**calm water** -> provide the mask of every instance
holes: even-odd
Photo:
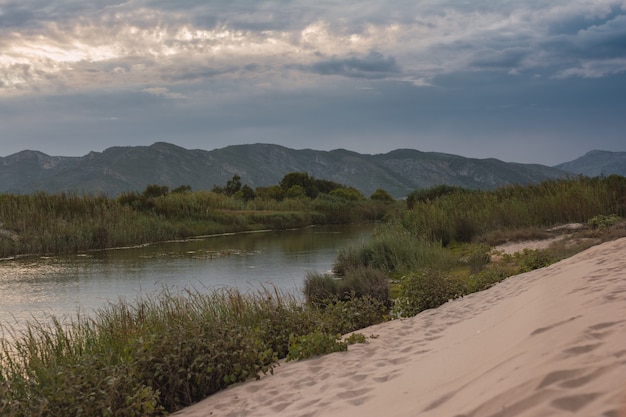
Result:
[[[142,295],[157,292],[165,287],[174,292],[189,288],[204,291],[225,287],[236,287],[245,292],[271,285],[299,295],[306,273],[310,271],[324,272],[330,269],[339,249],[365,240],[371,233],[373,226],[315,227],[298,230],[252,233],[202,238],[184,242],[173,242],[150,245],[138,248],[110,250],[73,256],[39,257],[0,261],[0,323],[21,329],[25,320],[40,319],[53,315],[60,317],[74,317],[78,311],[86,313],[120,299],[131,301]]]

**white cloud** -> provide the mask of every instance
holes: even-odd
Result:
[[[140,90],[151,95],[163,97],[171,99],[185,99],[186,97],[185,95],[180,93],[172,92],[167,88],[163,87],[151,87]]]
[[[580,65],[560,71],[555,76],[555,78],[582,77],[583,78],[599,78],[626,72],[626,58],[620,58],[616,59],[597,60],[582,62]]]
[[[313,5],[306,2],[292,2],[285,5],[230,3],[189,3],[189,12],[179,5],[167,3],[160,9],[157,2],[125,2],[75,16],[68,11],[66,19],[56,21],[53,17],[19,30],[0,29],[0,94],[53,91],[69,91],[109,86],[134,90],[157,84],[194,83],[215,79],[249,79],[258,84],[268,83],[262,79],[292,80],[296,87],[330,74],[306,71],[297,74],[297,68],[309,68],[332,57],[337,61],[366,57],[374,50],[393,60],[403,72],[380,74],[380,79],[407,81],[419,86],[431,85],[436,75],[467,71],[500,71],[518,75],[525,71],[542,72],[559,77],[601,77],[621,72],[620,56],[607,56],[602,63],[588,60],[581,64],[580,50],[590,43],[596,46],[620,31],[620,26],[609,21],[569,34],[551,33],[555,23],[578,19],[589,21],[606,19],[617,10],[625,13],[623,2],[607,0],[585,1],[577,0],[550,3],[513,2],[485,7],[478,2],[462,6],[455,2],[397,2],[383,6],[373,1],[353,5],[329,1]],[[213,15],[213,23],[204,26],[198,14],[206,20]],[[64,5],[61,1],[54,9],[57,15]],[[616,45],[608,54],[620,54]]]

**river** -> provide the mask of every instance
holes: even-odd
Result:
[[[367,240],[373,229],[373,225],[349,225],[316,227],[295,230],[259,232],[196,238],[188,241],[152,244],[139,247],[99,251],[81,254],[47,257],[29,257],[0,261],[0,325],[19,330],[29,321],[46,319],[53,315],[59,318],[75,317],[77,313],[88,314],[94,310],[121,299],[131,302],[138,297],[157,292],[165,288],[172,292],[188,289],[207,291],[232,286],[246,292],[270,286],[300,296],[306,272],[324,272],[329,271],[339,249]]]

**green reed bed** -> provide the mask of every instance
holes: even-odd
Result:
[[[473,191],[453,189],[443,195],[420,200],[410,199],[413,203],[410,209],[403,212],[400,216],[400,221],[404,229],[415,235],[420,236],[432,241],[439,241],[445,246],[454,241],[469,242],[494,230],[513,230],[534,227],[544,227],[573,222],[586,222],[594,216],[615,214],[622,217],[626,216],[626,177],[611,176],[604,178],[590,178],[580,177],[575,179],[550,181],[535,185],[502,187],[493,191]]]
[[[344,249],[339,252],[333,266],[333,272],[339,275],[346,275],[349,271],[363,267],[377,269],[385,272],[390,275],[400,275],[421,268],[449,269],[459,262],[455,255],[443,249],[440,242],[429,241],[420,236],[416,236],[396,223],[389,222],[379,226],[367,242]]]
[[[382,321],[386,310],[381,303],[366,297],[338,302],[324,309],[304,305],[291,296],[269,291],[246,295],[232,289],[207,294],[191,291],[176,295],[166,292],[141,299],[134,303],[121,302],[107,306],[89,317],[79,316],[67,324],[57,320],[30,323],[27,330],[3,340],[0,355],[0,416],[154,416],[163,415],[198,401],[234,383],[257,377],[273,370],[279,359],[289,356],[291,341],[292,358],[302,356],[302,346],[294,342],[301,340],[335,340],[336,336]]]
[[[445,186],[416,191],[407,198],[405,211],[388,211],[386,222],[379,227],[368,242],[342,250],[337,256],[333,270],[339,277],[311,273],[305,280],[306,297],[310,302],[321,303],[329,296],[340,297],[348,292],[361,293],[370,276],[375,276],[369,268],[385,274],[390,284],[389,292],[394,300],[394,315],[413,315],[425,309],[435,307],[451,299],[488,288],[509,276],[547,266],[601,241],[626,235],[626,229],[620,227],[626,214],[626,177],[611,176],[606,178],[579,178],[546,182],[534,185],[505,187],[491,191],[468,190]],[[499,244],[507,241],[553,237],[556,232],[547,231],[553,226],[572,222],[581,223],[587,227],[575,237],[540,250],[527,250],[521,253],[503,256],[495,263],[491,262],[491,247],[484,243]],[[374,295],[379,281],[371,281],[376,282],[368,291]],[[360,280],[354,281],[353,275],[360,276]]]
[[[114,199],[101,196],[36,193],[29,195],[0,195],[0,258],[24,254],[49,254],[68,253],[178,239],[194,236],[266,229],[282,229],[297,228],[317,224],[351,223],[379,220],[391,206],[375,200],[354,201],[321,194],[315,199],[302,197],[278,201],[259,198],[247,201],[231,196],[206,191],[159,194],[153,191],[163,187],[151,186],[143,193],[125,193]]]

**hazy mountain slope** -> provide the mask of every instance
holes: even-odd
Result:
[[[523,184],[542,181],[548,179],[559,178],[565,176],[562,171],[536,164],[527,164],[509,163],[494,159],[476,159],[441,153],[428,153],[407,149],[400,149],[381,155],[374,156],[380,163],[412,183],[414,188],[423,188],[430,187],[440,184],[446,184],[477,189],[488,189],[514,183]]]
[[[591,177],[614,174],[626,176],[626,152],[613,152],[597,150],[593,150],[578,158],[572,161],[559,164],[555,168],[576,174],[580,174]]]
[[[113,196],[125,191],[140,191],[150,184],[166,185],[172,188],[182,185],[189,185],[195,190],[210,189],[215,185],[223,185],[235,175],[240,175],[242,183],[255,187],[277,184],[288,172],[306,172],[315,177],[353,186],[368,196],[378,188],[383,188],[396,197],[404,196],[414,189],[446,184],[485,189],[507,184],[536,182],[566,175],[562,170],[539,165],[508,163],[494,159],[476,159],[440,153],[428,153],[407,149],[396,150],[386,154],[368,155],[341,149],[331,151],[299,150],[268,144],[236,145],[210,151],[190,150],[171,144],[159,142],[149,146],[113,147],[101,152],[92,152],[82,157],[56,157],[33,151],[24,151],[0,159],[0,192],[25,193],[41,190],[50,192],[69,191],[81,193],[103,193]]]

